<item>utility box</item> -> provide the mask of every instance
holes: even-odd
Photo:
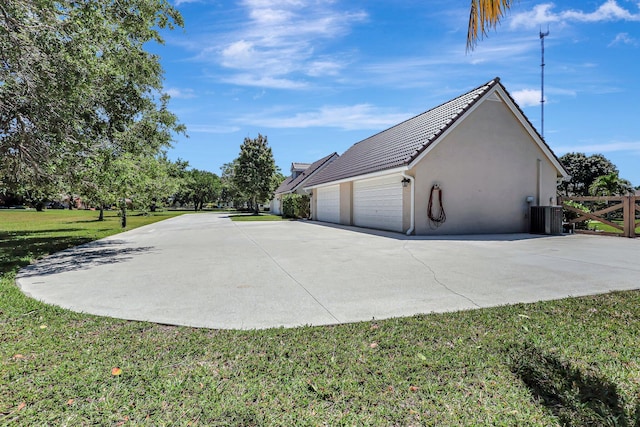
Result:
[[[530,233],[535,234],[560,235],[563,233],[562,223],[563,219],[563,212],[561,206],[532,206],[530,212]]]

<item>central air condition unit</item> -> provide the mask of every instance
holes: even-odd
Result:
[[[535,234],[561,235],[563,231],[562,225],[563,215],[561,206],[532,206],[530,213],[530,233]]]

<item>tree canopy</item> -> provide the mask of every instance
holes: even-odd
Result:
[[[258,212],[258,203],[266,201],[272,197],[274,188],[274,180],[273,176],[277,171],[271,148],[268,145],[267,137],[259,134],[257,138],[253,138],[246,137],[240,148],[240,153],[235,163],[233,170],[233,182],[236,187],[246,198],[250,203],[256,213]]]
[[[162,149],[169,145],[173,133],[183,131],[175,116],[166,109],[167,98],[162,95],[162,71],[158,57],[147,52],[144,47],[149,42],[163,43],[158,30],[182,25],[182,16],[165,0],[76,1],[72,0],[4,0],[0,6],[0,190],[26,194],[40,188],[51,194],[79,181],[76,170],[88,167],[106,167],[104,163],[88,159],[105,160],[109,157],[143,156],[147,159],[158,158]]]
[[[590,187],[598,177],[614,173],[618,175],[618,169],[611,161],[601,154],[594,154],[588,157],[583,153],[567,153],[559,158],[559,159],[570,175],[569,179],[560,183],[558,190],[566,196],[588,196]]]
[[[589,194],[596,196],[623,196],[634,193],[634,189],[632,185],[628,180],[620,178],[617,172],[613,172],[608,174],[597,177],[591,184],[589,187]]]

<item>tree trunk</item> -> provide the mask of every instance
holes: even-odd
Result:
[[[36,210],[37,212],[41,212],[44,211],[44,203],[40,201],[35,204]]]
[[[104,221],[104,205],[102,204],[100,204],[99,211],[99,216],[98,221]]]
[[[127,222],[126,201],[121,210],[121,224],[122,228],[126,228]]]

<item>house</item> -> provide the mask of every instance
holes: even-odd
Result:
[[[270,212],[277,215],[282,215],[282,197],[286,194],[307,194],[303,188],[305,182],[315,174],[334,160],[339,157],[335,152],[322,158],[311,164],[305,163],[292,163],[291,168],[291,175],[284,180],[276,190],[270,205]]]
[[[557,180],[567,176],[566,170],[497,78],[487,83],[434,108],[357,143],[306,182],[305,189],[311,192],[312,216],[314,220],[421,235],[440,234],[468,234],[528,232],[530,206],[555,205]]]

